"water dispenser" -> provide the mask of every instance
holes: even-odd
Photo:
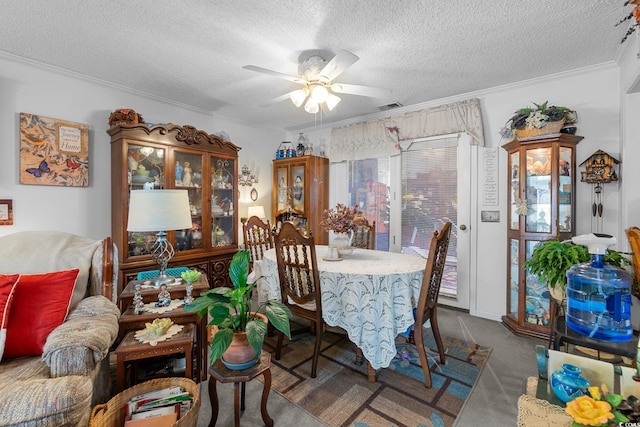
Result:
[[[616,244],[616,238],[609,235],[593,233],[584,235],[572,237],[572,243],[586,246],[591,254],[591,262],[573,265],[567,272],[567,303],[566,324],[573,330],[594,339],[615,342],[622,342],[629,341],[632,337],[633,332],[630,313],[632,275],[624,270],[604,263],[604,256],[608,247]]]

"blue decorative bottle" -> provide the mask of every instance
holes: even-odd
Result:
[[[632,338],[633,332],[631,321],[631,284],[633,280],[631,274],[622,269],[604,263],[604,257],[607,247],[616,243],[616,238],[598,233],[573,237],[572,241],[577,244],[582,244],[588,247],[591,254],[591,259],[590,263],[576,264],[567,271],[567,309],[566,320],[567,326],[576,332],[594,339],[612,342],[626,342]]]
[[[562,369],[554,371],[550,377],[550,383],[553,391],[559,399],[566,403],[580,396],[587,394],[588,388],[590,385],[589,381],[583,376],[581,374],[581,369],[574,365],[566,363],[562,365]]]

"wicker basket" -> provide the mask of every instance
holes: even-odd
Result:
[[[540,128],[532,128],[526,127],[522,129],[514,129],[517,139],[531,138],[532,137],[559,133],[565,122],[564,118],[563,120],[552,122],[548,122],[544,127]]]
[[[174,424],[174,427],[191,427],[197,425],[200,406],[200,395],[199,386],[193,381],[187,378],[174,377],[151,380],[138,384],[123,391],[112,398],[105,404],[98,404],[92,410],[89,422],[89,427],[123,427],[125,422],[125,406],[132,397],[145,393],[173,386],[179,386],[189,392],[193,398],[193,407]]]

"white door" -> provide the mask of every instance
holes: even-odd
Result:
[[[336,163],[331,164],[331,191],[330,204],[343,203],[352,206],[357,205],[366,213],[369,220],[376,221],[376,249],[410,253],[426,256],[430,236],[449,219],[453,224],[446,274],[441,289],[439,303],[464,309],[470,309],[470,227],[472,191],[471,184],[473,147],[469,143],[469,136],[463,133],[443,137],[427,138],[410,142],[403,142],[402,155]],[[444,171],[439,176],[448,182],[438,181],[438,167]]]
[[[470,177],[471,152],[467,134],[445,137],[427,138],[405,143],[396,173],[396,187],[394,192],[401,197],[395,197],[391,220],[391,250],[420,255],[426,258],[433,232],[441,229],[445,222],[452,221],[452,228],[447,260],[441,286],[439,303],[469,310],[469,294],[470,286],[469,275],[471,186]]]

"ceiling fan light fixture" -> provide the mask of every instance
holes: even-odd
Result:
[[[327,98],[325,102],[327,107],[329,111],[332,111],[335,107],[341,100],[341,98],[329,92]]]
[[[319,85],[313,85],[312,89],[311,90],[310,96],[315,102],[319,104],[326,101],[327,97],[328,97],[329,93],[326,87],[322,85],[318,84]]]
[[[293,91],[289,95],[291,100],[294,104],[296,107],[300,107],[304,102],[309,93],[309,91],[305,86],[305,88]]]
[[[304,109],[305,107],[305,111],[311,114],[315,114],[319,112],[319,104],[312,98],[314,97],[310,97],[306,103]]]

